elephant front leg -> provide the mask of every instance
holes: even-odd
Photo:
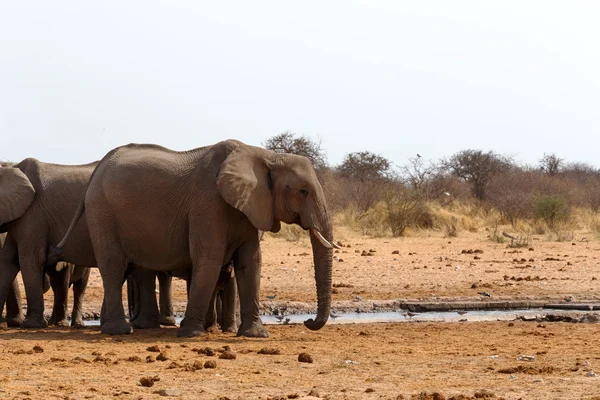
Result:
[[[222,257],[211,261],[200,261],[194,262],[185,316],[177,333],[177,337],[192,337],[205,335],[206,331],[204,327],[204,322],[219,275],[221,269]]]
[[[8,295],[6,302],[6,322],[8,327],[19,327],[25,318],[22,309],[21,295],[19,285],[16,278],[12,280],[12,284],[9,290]]]
[[[83,310],[83,300],[87,286],[91,270],[89,267],[75,267],[78,268],[83,268],[84,270],[80,279],[76,280],[73,284],[74,299],[73,306],[71,321],[71,326],[78,328],[84,327],[83,316],[82,318]]]
[[[172,277],[170,274],[163,272],[158,272],[157,276],[159,283],[159,303],[160,315],[159,319],[160,325],[174,326],[176,323],[174,314],[173,310],[172,295]]]
[[[256,337],[269,337],[268,332],[264,327],[260,318],[259,313],[260,280],[261,272],[261,257],[260,248],[257,235],[256,239],[245,243],[234,253],[233,259],[240,303],[241,324],[237,333],[238,336]]]
[[[63,265],[61,271],[54,270],[50,270],[48,274],[50,278],[50,284],[54,294],[53,309],[49,322],[48,320],[49,325],[63,326],[64,327],[69,326],[67,318],[67,312],[68,292],[70,276],[72,271],[72,266]]]
[[[21,271],[26,293],[27,301],[27,310],[26,317],[20,328],[45,328],[48,324],[44,316],[43,281],[43,264],[35,261],[24,259],[20,259]]]

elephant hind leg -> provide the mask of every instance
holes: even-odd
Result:
[[[173,309],[172,294],[172,277],[170,274],[163,272],[158,272],[157,276],[159,283],[159,294],[160,316],[159,321],[161,325],[174,326],[176,323]]]
[[[12,284],[9,290],[8,295],[6,302],[6,322],[8,327],[19,327],[25,318],[22,309],[21,295],[19,285],[16,278],[12,280]]]
[[[49,322],[48,320],[49,325],[64,326],[69,326],[67,318],[67,307],[69,282],[73,267],[70,265],[67,266],[63,265],[59,272],[53,268],[55,267],[50,267],[48,274],[50,278],[50,283],[54,294],[53,309]]]
[[[121,334],[128,334],[132,332],[132,328],[126,320],[123,308],[122,293],[122,289],[127,268],[127,261],[124,255],[119,251],[114,249],[106,255],[101,253],[97,257],[97,261],[103,282],[104,294],[103,308],[101,326],[101,333],[106,334],[114,335]],[[99,247],[94,242],[94,248],[106,248],[110,247],[103,243]]]
[[[71,326],[79,328],[84,326],[83,317],[82,318],[83,308],[83,300],[87,286],[91,270],[91,268],[87,267],[80,267],[76,266],[75,268],[82,269],[81,274],[81,278],[73,282],[73,287],[74,297],[72,314],[71,321]]]

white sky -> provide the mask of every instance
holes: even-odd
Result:
[[[432,161],[468,148],[514,155],[517,161],[534,164],[546,153],[600,167],[600,1],[430,1],[276,1],[1,1],[0,6],[0,159],[18,161],[26,157],[67,164],[86,163],[100,158],[110,149],[130,142],[157,143],[180,151],[234,138],[256,145],[285,130],[322,139],[331,164],[338,164],[346,153],[364,150],[379,153],[401,166],[417,153]]]

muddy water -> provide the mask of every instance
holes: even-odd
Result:
[[[519,319],[531,320],[542,319],[549,314],[556,316],[564,316],[571,315],[573,311],[542,308],[533,309],[507,310],[475,310],[458,313],[458,311],[446,312],[434,312],[408,313],[404,311],[390,312],[348,313],[334,314],[335,318],[331,316],[327,324],[385,323],[436,322],[467,322],[500,321],[511,321]],[[261,316],[262,322],[267,325],[288,324],[302,324],[306,319],[315,318],[314,314],[289,314],[280,318],[273,315]],[[577,315],[592,315],[600,317],[600,311],[577,311]],[[86,326],[99,326],[100,320],[89,320],[84,322]],[[176,319],[178,325],[181,321],[182,317]]]

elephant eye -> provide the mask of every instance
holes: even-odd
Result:
[[[301,190],[300,188],[300,193],[304,196],[308,196],[308,190],[304,188],[302,188]]]

